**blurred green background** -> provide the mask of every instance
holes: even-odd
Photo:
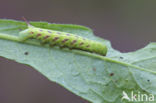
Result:
[[[111,41],[113,48],[120,50],[122,52],[127,52],[136,50],[143,47],[149,43],[149,42],[156,41],[156,1],[154,0],[0,0],[0,18],[22,20],[21,17],[23,16],[31,21],[47,21],[52,23],[75,24],[83,25],[92,28],[95,34],[96,35]],[[39,73],[30,67],[2,58],[0,58],[0,103],[90,103],[71,93],[55,83],[51,82]]]

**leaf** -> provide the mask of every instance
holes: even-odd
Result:
[[[133,90],[136,93],[143,93],[148,95],[151,94],[156,95],[156,43],[151,43],[143,49],[138,50],[134,52],[125,53],[121,53],[118,51],[113,49],[109,41],[101,39],[101,38],[94,36],[91,29],[82,26],[74,25],[52,24],[45,22],[31,22],[32,25],[37,27],[56,30],[72,33],[98,41],[107,45],[108,49],[108,53],[106,57],[97,55],[92,53],[88,53],[83,51],[77,50],[59,49],[58,47],[50,48],[46,44],[46,46],[39,45],[34,45],[30,43],[23,43],[2,39],[0,39],[0,56],[13,60],[20,63],[26,64],[31,66],[45,76],[51,81],[56,82],[77,95],[78,95],[87,100],[96,103],[129,103],[127,100],[121,101],[123,90],[130,96],[130,94]],[[26,24],[23,22],[12,20],[8,20],[0,19],[0,34],[6,34],[16,36],[18,37],[18,33],[22,30],[27,28]],[[138,102],[141,103],[147,103],[145,102]]]

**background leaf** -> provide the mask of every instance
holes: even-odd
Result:
[[[134,52],[126,53],[120,53],[119,51],[115,50],[111,47],[110,42],[97,37],[93,35],[92,30],[82,26],[74,25],[50,24],[46,22],[31,22],[32,25],[37,27],[56,30],[72,33],[94,40],[98,41],[107,45],[108,49],[108,53],[106,57],[99,56],[94,54],[81,51],[77,50],[59,49],[58,47],[50,48],[46,46],[38,46],[34,45],[26,44],[5,40],[0,39],[0,56],[17,61],[17,62],[29,65],[31,66],[48,78],[48,79],[61,85],[72,92],[92,102],[97,103],[121,103],[122,91],[128,92],[128,94],[132,91],[150,94],[151,93],[156,94],[156,67],[155,63],[156,59],[156,43],[152,43],[144,48]],[[10,20],[0,20],[0,33],[4,33],[6,34],[18,36],[18,33],[22,30],[27,28],[26,24],[22,22],[18,21]],[[126,103],[128,101],[122,101]]]

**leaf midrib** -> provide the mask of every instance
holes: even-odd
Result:
[[[141,67],[139,67],[135,65],[134,65],[124,62],[119,61],[106,57],[91,53],[85,52],[86,51],[74,50],[70,51],[76,53],[77,53],[91,57],[97,58],[103,60],[115,63],[120,64],[125,66],[134,68],[144,71],[150,72],[154,74],[156,74],[156,72],[154,71],[149,70]],[[20,43],[23,43],[23,42],[20,41],[20,39],[16,36],[6,34],[0,33],[0,39],[3,39],[13,41]],[[28,40],[24,42],[24,43],[30,44],[33,45],[40,46],[40,43],[34,41]]]

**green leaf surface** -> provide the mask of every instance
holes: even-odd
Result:
[[[121,101],[123,90],[130,96],[131,90],[138,94],[138,92],[150,95],[151,94],[156,95],[156,43],[151,43],[146,47],[141,49],[134,52],[125,53],[121,53],[118,51],[113,49],[109,41],[108,40],[104,40],[94,35],[91,29],[81,26],[76,25],[58,24],[52,24],[45,22],[31,22],[32,25],[37,27],[67,32],[79,35],[94,40],[98,41],[107,45],[108,49],[108,53],[106,57],[78,50],[60,49],[57,47],[50,48],[48,45],[42,45],[38,42],[33,43],[32,41],[23,43],[17,42],[17,40],[11,41],[11,39],[6,40],[2,35],[18,36],[19,32],[27,28],[26,23],[20,21],[0,19],[0,56],[4,57],[8,59],[14,60],[17,62],[29,65],[38,71],[50,80],[59,84],[77,95],[78,95],[85,99],[94,103],[136,103],[134,102],[129,102],[126,100]],[[145,102],[138,102],[141,103],[150,103],[149,101]],[[155,102],[150,102],[152,103],[156,103],[156,97],[155,98]]]

